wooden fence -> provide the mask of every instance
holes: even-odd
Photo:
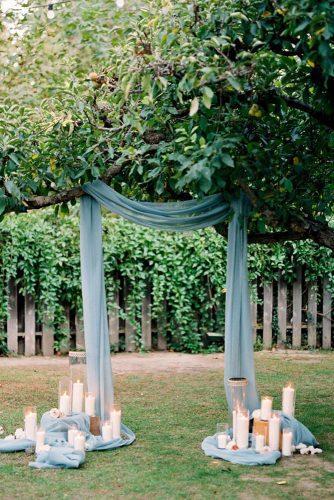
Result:
[[[254,341],[262,342],[265,349],[270,349],[275,345],[295,348],[316,347],[329,348],[334,347],[332,327],[334,321],[331,295],[328,290],[328,279],[307,285],[303,278],[303,271],[299,268],[296,281],[291,285],[287,285],[282,279],[278,282],[262,285],[259,279],[256,288],[256,294],[251,305],[253,336]],[[29,356],[37,354],[50,355],[54,354],[54,337],[47,318],[40,324],[36,323],[35,304],[33,298],[28,295],[24,297],[19,294],[15,284],[12,280],[10,284],[9,317],[7,324],[8,347],[12,352]],[[134,338],[134,328],[130,321],[121,319],[118,312],[120,306],[127,310],[126,287],[119,293],[115,294],[115,314],[109,316],[109,325],[110,341],[114,350],[123,349],[130,352],[136,349]],[[156,320],[151,319],[151,297],[149,293],[142,302],[141,334],[143,347],[148,350],[155,349],[164,350],[168,347],[164,333],[166,319]],[[84,348],[84,341],[82,320],[68,305],[66,309],[66,322],[62,327],[69,332],[68,343],[62,350]],[[223,342],[223,332],[208,332],[207,341]]]

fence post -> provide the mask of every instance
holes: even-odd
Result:
[[[280,277],[278,284],[278,322],[280,335],[280,339],[282,342],[286,342],[286,338],[287,316],[287,286],[285,281]]]
[[[147,291],[145,296],[142,302],[142,318],[141,322],[142,330],[142,340],[143,348],[149,350],[152,348],[152,337],[151,314],[151,295],[149,291]]]
[[[332,299],[331,294],[328,289],[329,283],[329,279],[324,277],[323,284],[323,312],[322,329],[323,327],[322,346],[324,348],[331,348],[331,319]]]
[[[167,303],[165,299],[163,305],[163,310],[161,315],[157,320],[157,329],[158,333],[157,344],[158,350],[167,350],[167,346],[166,331],[166,321]]]
[[[76,335],[75,339],[76,343],[76,349],[85,349],[84,331],[83,322],[82,318],[81,318],[77,312],[75,314],[75,325]]]
[[[253,297],[254,301],[251,302],[251,316],[252,326],[253,342],[257,341],[256,340],[257,334],[257,310],[258,306],[257,301],[258,296],[257,289],[257,280],[253,281],[253,285],[255,289],[255,296]]]
[[[307,309],[308,327],[308,347],[316,347],[316,339],[317,317],[317,288],[314,282],[308,285],[308,305]]]
[[[297,272],[296,280],[293,284],[293,315],[292,320],[293,324],[292,345],[295,348],[301,348],[301,334],[302,318],[301,314],[302,304],[302,269],[299,265]]]
[[[110,343],[114,350],[117,351],[119,350],[119,291],[117,290],[114,294],[114,301],[112,312],[108,314],[109,326],[109,333]]]
[[[7,324],[7,340],[8,348],[11,352],[16,353],[18,352],[18,311],[17,290],[17,286],[14,278],[11,278],[8,285],[9,295],[8,305],[9,309],[9,316]]]
[[[263,343],[265,349],[270,349],[272,346],[272,327],[273,293],[273,283],[268,284],[264,284],[263,293],[264,298],[263,315]]]
[[[29,293],[25,297],[25,355],[27,356],[36,355],[36,344],[35,333],[36,329],[35,312],[35,302],[33,297]]]
[[[52,318],[46,315],[44,315],[42,327],[42,351],[44,356],[52,356],[54,353],[54,333],[53,328],[51,325]]]
[[[128,301],[129,289],[128,285],[125,282],[124,288],[124,292],[125,298],[124,296],[126,317],[125,324],[125,341],[126,351],[130,352],[134,351],[136,346],[135,341],[135,328],[131,322],[128,318],[128,316],[130,309]]]

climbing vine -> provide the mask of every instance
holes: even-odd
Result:
[[[103,223],[105,270],[108,310],[112,311],[114,304],[114,293],[123,286],[125,280],[128,287],[127,311],[121,308],[120,315],[129,319],[135,327],[138,348],[142,348],[140,325],[142,299],[149,289],[153,295],[152,315],[158,322],[165,315],[165,328],[170,348],[195,352],[202,349],[204,332],[221,330],[224,325],[224,297],[226,282],[226,241],[212,229],[180,234],[157,231],[134,225],[110,214],[104,214]],[[0,338],[4,336],[8,307],[8,283],[11,277],[15,279],[22,294],[29,293],[36,297],[37,317],[40,323],[45,315],[51,318],[56,336],[56,346],[60,348],[62,340],[66,335],[61,326],[64,321],[64,305],[82,311],[81,294],[79,242],[79,224],[77,208],[73,207],[68,215],[56,216],[51,209],[34,213],[7,216],[0,227]],[[294,278],[297,265],[304,265],[306,281],[311,281],[326,276],[330,278],[330,286],[334,291],[334,259],[331,251],[309,242],[292,242],[282,245],[265,246],[250,245],[249,260],[250,282],[258,277],[264,281],[277,280],[281,275],[290,283]]]

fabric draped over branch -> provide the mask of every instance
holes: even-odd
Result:
[[[228,245],[226,314],[225,341],[225,384],[228,377],[242,376],[248,378],[247,399],[248,406],[251,411],[259,406],[256,392],[253,353],[247,267],[247,230],[248,200],[242,195],[230,204],[225,202],[221,194],[208,196],[201,200],[159,203],[143,202],[128,199],[99,180],[83,186],[85,194],[81,199],[81,264],[85,338],[87,357],[87,367],[88,389],[97,395],[98,414],[105,419],[113,399],[113,391],[111,369],[109,339],[105,293],[102,243],[102,226],[100,205],[132,222],[161,230],[182,231],[195,230],[218,224],[229,219],[234,214],[229,226]]]

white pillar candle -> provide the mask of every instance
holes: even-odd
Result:
[[[37,424],[37,413],[34,412],[30,412],[25,415],[24,423],[25,425],[25,434],[26,438],[34,441],[36,440]]]
[[[256,434],[255,439],[255,450],[256,452],[260,452],[262,451],[265,444],[265,436],[261,434]]]
[[[248,448],[249,428],[249,416],[247,411],[241,411],[237,413],[236,436],[236,443],[239,449],[243,449]]]
[[[66,393],[68,392],[64,392],[60,397],[59,402],[59,411],[66,416],[70,415],[71,411],[71,402],[69,394]]]
[[[237,410],[233,410],[232,414],[233,420],[233,425],[232,430],[233,428],[232,437],[232,438],[235,442],[236,440],[236,436],[237,420]]]
[[[73,427],[68,429],[68,442],[70,446],[74,446],[74,439],[77,433],[79,432],[77,428],[76,428]]]
[[[291,456],[292,454],[292,443],[293,435],[291,430],[286,428],[287,429],[283,429],[282,436],[282,456]]]
[[[85,451],[85,437],[83,433],[79,431],[78,430],[74,437],[74,449],[76,450]]]
[[[121,410],[115,407],[110,412],[110,421],[112,428],[112,435],[113,439],[119,439],[121,436]]]
[[[85,413],[89,416],[95,416],[95,397],[93,394],[89,393],[85,395]]]
[[[271,418],[272,408],[272,398],[267,396],[261,399],[261,417],[260,415],[261,420],[268,420]]]
[[[217,447],[220,449],[224,449],[227,447],[228,439],[228,435],[225,433],[219,433],[217,436]]]
[[[102,425],[102,437],[103,441],[109,441],[113,439],[112,426],[110,422],[108,421]]]
[[[289,383],[283,388],[282,399],[282,412],[289,416],[294,416],[295,406],[295,390],[293,386]]]
[[[36,433],[36,452],[38,452],[44,444],[45,442],[45,436],[46,434],[44,429],[38,429]]]
[[[72,412],[75,413],[80,413],[82,412],[83,400],[83,391],[84,387],[83,383],[79,380],[73,384],[73,388],[72,393],[73,393],[72,400]]]
[[[269,421],[269,446],[272,452],[273,451],[277,451],[279,450],[280,430],[280,416],[277,414],[273,413],[272,416]]]

